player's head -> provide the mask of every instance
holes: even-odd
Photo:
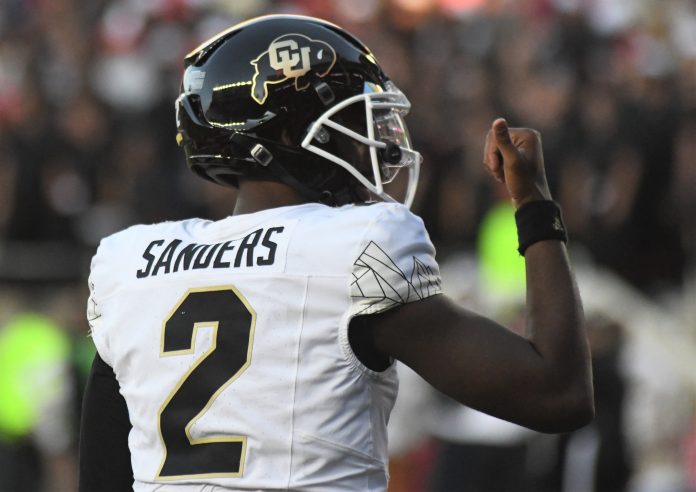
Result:
[[[296,189],[309,200],[340,204],[361,200],[365,189],[385,200],[393,200],[384,190],[383,184],[390,182],[401,168],[409,169],[409,183],[405,201],[410,206],[415,192],[421,156],[413,150],[403,118],[410,108],[408,100],[385,75],[371,52],[358,40],[336,25],[311,17],[274,15],[257,18],[232,27],[209,40],[187,55],[181,93],[176,102],[178,141],[185,151],[188,165],[196,174],[220,184],[236,186],[239,177],[280,181]]]

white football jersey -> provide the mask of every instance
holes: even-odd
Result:
[[[197,219],[132,227],[103,240],[92,262],[88,311],[93,339],[100,355],[114,370],[132,422],[129,443],[136,491],[171,490],[309,490],[384,491],[388,485],[386,426],[398,389],[394,366],[376,373],[359,362],[348,343],[348,325],[353,316],[374,313],[440,293],[440,278],[433,247],[420,219],[400,204],[380,203],[333,208],[318,204],[291,206],[231,217],[214,222]]]

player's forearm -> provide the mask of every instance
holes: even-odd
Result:
[[[572,425],[576,420],[578,425],[583,425],[592,418],[594,412],[590,353],[584,323],[584,317],[580,298],[571,269],[564,244],[559,241],[541,241],[530,246],[525,253],[527,277],[527,335],[543,361],[539,384],[541,395],[548,395],[546,405],[563,420]]]

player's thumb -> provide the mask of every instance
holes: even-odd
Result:
[[[511,139],[508,127],[507,122],[504,118],[497,118],[492,125],[492,133],[497,147],[505,160],[512,160],[518,158],[518,151],[512,142]]]

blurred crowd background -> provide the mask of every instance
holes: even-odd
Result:
[[[325,17],[350,30],[370,46],[383,67],[414,104],[406,123],[425,160],[415,210],[422,216],[438,250],[446,288],[468,306],[485,311],[515,328],[524,302],[519,257],[513,255],[516,242],[501,188],[486,176],[481,165],[484,134],[495,117],[504,115],[512,125],[533,127],[541,132],[553,195],[561,203],[571,238],[570,244],[592,329],[598,412],[594,425],[570,436],[542,436],[452,405],[406,371],[391,428],[393,452],[392,491],[460,490],[465,491],[696,491],[696,437],[693,401],[696,388],[696,4],[694,0],[3,0],[0,4],[0,490],[74,490],[80,396],[93,352],[84,315],[89,261],[101,237],[133,224],[197,216],[216,219],[231,213],[235,193],[191,176],[175,143],[174,104],[185,54],[205,39],[239,21],[264,13],[295,13]]]

